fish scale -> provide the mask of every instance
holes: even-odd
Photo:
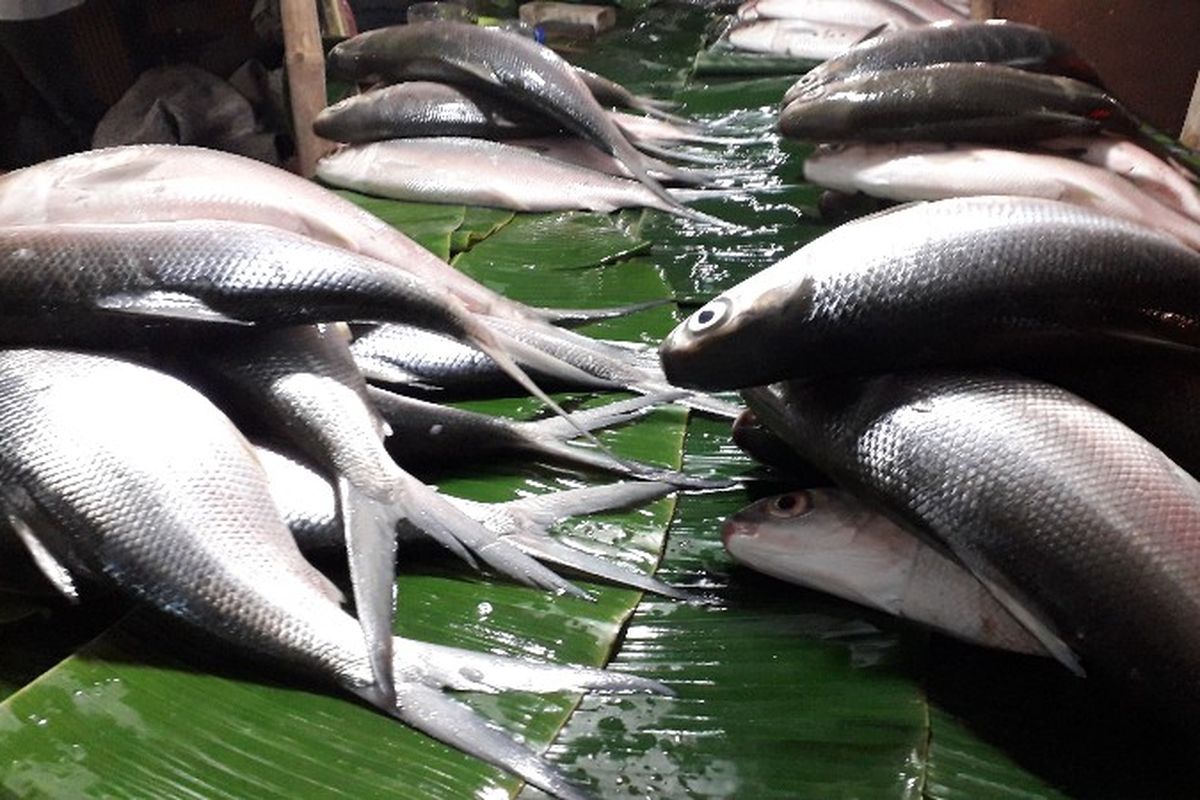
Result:
[[[1200,644],[1194,634],[1200,622],[1200,485],[1141,437],[1083,400],[1051,385],[1002,373],[915,372],[831,384],[792,382],[777,395],[764,387],[746,392],[754,410],[805,456],[822,466],[847,488],[878,503],[914,529],[946,545],[1013,610],[1042,623],[1040,637],[1063,661],[1071,659],[1054,640],[1055,631],[1088,671],[1183,719],[1196,712],[1200,698]]]

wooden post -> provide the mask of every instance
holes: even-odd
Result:
[[[1197,80],[1195,84],[1179,139],[1182,144],[1194,150],[1200,149],[1200,73],[1198,73]]]
[[[995,17],[995,0],[970,0],[970,18],[973,20],[987,20]]]
[[[331,144],[315,135],[312,130],[312,123],[318,113],[326,104],[325,66],[316,5],[316,0],[281,0],[281,13],[285,47],[285,62],[297,155],[296,172],[305,177],[313,177],[317,160],[331,148]]]

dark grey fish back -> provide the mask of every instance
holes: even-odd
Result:
[[[792,384],[789,388],[792,443],[846,485],[875,499],[917,529],[948,545],[973,568],[1001,579],[1055,622],[1067,643],[1083,657],[1085,668],[1165,705],[1176,701],[1193,713],[1200,702],[1200,580],[1200,485],[1139,436],[1091,405],[1056,387],[1004,374],[911,373],[830,387]]]

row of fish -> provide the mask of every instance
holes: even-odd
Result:
[[[721,37],[721,41],[736,50],[782,56],[808,61],[824,61],[884,30],[895,31],[945,20],[960,21],[968,19],[969,11],[967,4],[938,0],[746,0],[738,7],[734,20]]]
[[[677,385],[741,390],[756,419],[739,422],[738,439],[755,452],[810,481],[832,479],[842,491],[802,491],[767,500],[726,522],[725,541],[734,558],[973,640],[1050,657],[1186,728],[1200,701],[1200,647],[1193,632],[1200,621],[1200,484],[1190,472],[1200,466],[1190,429],[1197,372],[1195,324],[1200,308],[1200,255],[1163,232],[1055,199],[985,195],[911,204],[845,224],[713,299],[673,330],[659,351],[666,373]]]
[[[947,23],[882,34],[818,66],[788,91],[779,126],[784,135],[826,144],[804,162],[805,179],[829,189],[901,202],[998,193],[1057,199],[1077,203],[1163,230],[1192,247],[1200,246],[1200,202],[1193,173],[1179,164],[1101,84],[1095,72],[1065,43],[1037,27],[996,20],[982,23]]]
[[[670,388],[637,347],[597,341],[554,326],[550,320],[588,319],[589,313],[530,308],[495,295],[371,215],[314,183],[240,156],[187,147],[146,145],[80,153],[0,176],[0,287],[4,310],[0,358],[5,518],[49,578],[70,597],[94,580],[287,668],[311,674],[444,741],[503,767],[559,797],[581,797],[546,761],[445,696],[440,689],[667,691],[654,682],[594,670],[531,663],[394,638],[392,631],[397,525],[514,580],[560,594],[585,595],[544,564],[559,564],[606,580],[674,596],[680,593],[650,577],[543,533],[558,518],[636,503],[706,481],[615,457],[590,432],[635,418],[661,402],[687,402],[722,410],[720,400]],[[426,356],[411,330],[484,354],[504,374],[546,401],[562,418],[522,424],[449,409],[367,384],[362,372],[393,372]],[[407,470],[469,458],[473,454],[515,454],[640,479],[489,506],[456,501],[436,492]],[[566,383],[634,389],[643,395],[568,416],[526,375],[517,360]],[[300,555],[305,548],[346,551],[357,620],[342,609],[342,593]],[[597,448],[568,445],[579,434]]]
[[[627,207],[647,207],[718,224],[722,223],[682,204],[698,196],[718,177],[702,170],[678,166],[656,156],[674,157],[668,142],[712,140],[700,128],[666,112],[662,102],[634,95],[618,84],[569,64],[550,49],[514,32],[451,21],[435,21],[369,31],[339,44],[328,54],[329,73],[347,81],[380,86],[327,107],[313,123],[317,135],[348,144],[320,160],[316,175],[330,185],[395,199],[488,206],[522,211],[585,210],[608,212]],[[639,111],[641,115],[605,109],[605,105]]]

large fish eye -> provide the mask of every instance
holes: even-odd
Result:
[[[804,515],[813,509],[813,503],[810,494],[806,491],[799,491],[781,495],[768,502],[767,509],[770,515],[782,519],[791,519]]]
[[[729,314],[730,306],[729,301],[723,298],[717,298],[708,303],[688,318],[687,329],[694,334],[700,334],[721,324]]]

